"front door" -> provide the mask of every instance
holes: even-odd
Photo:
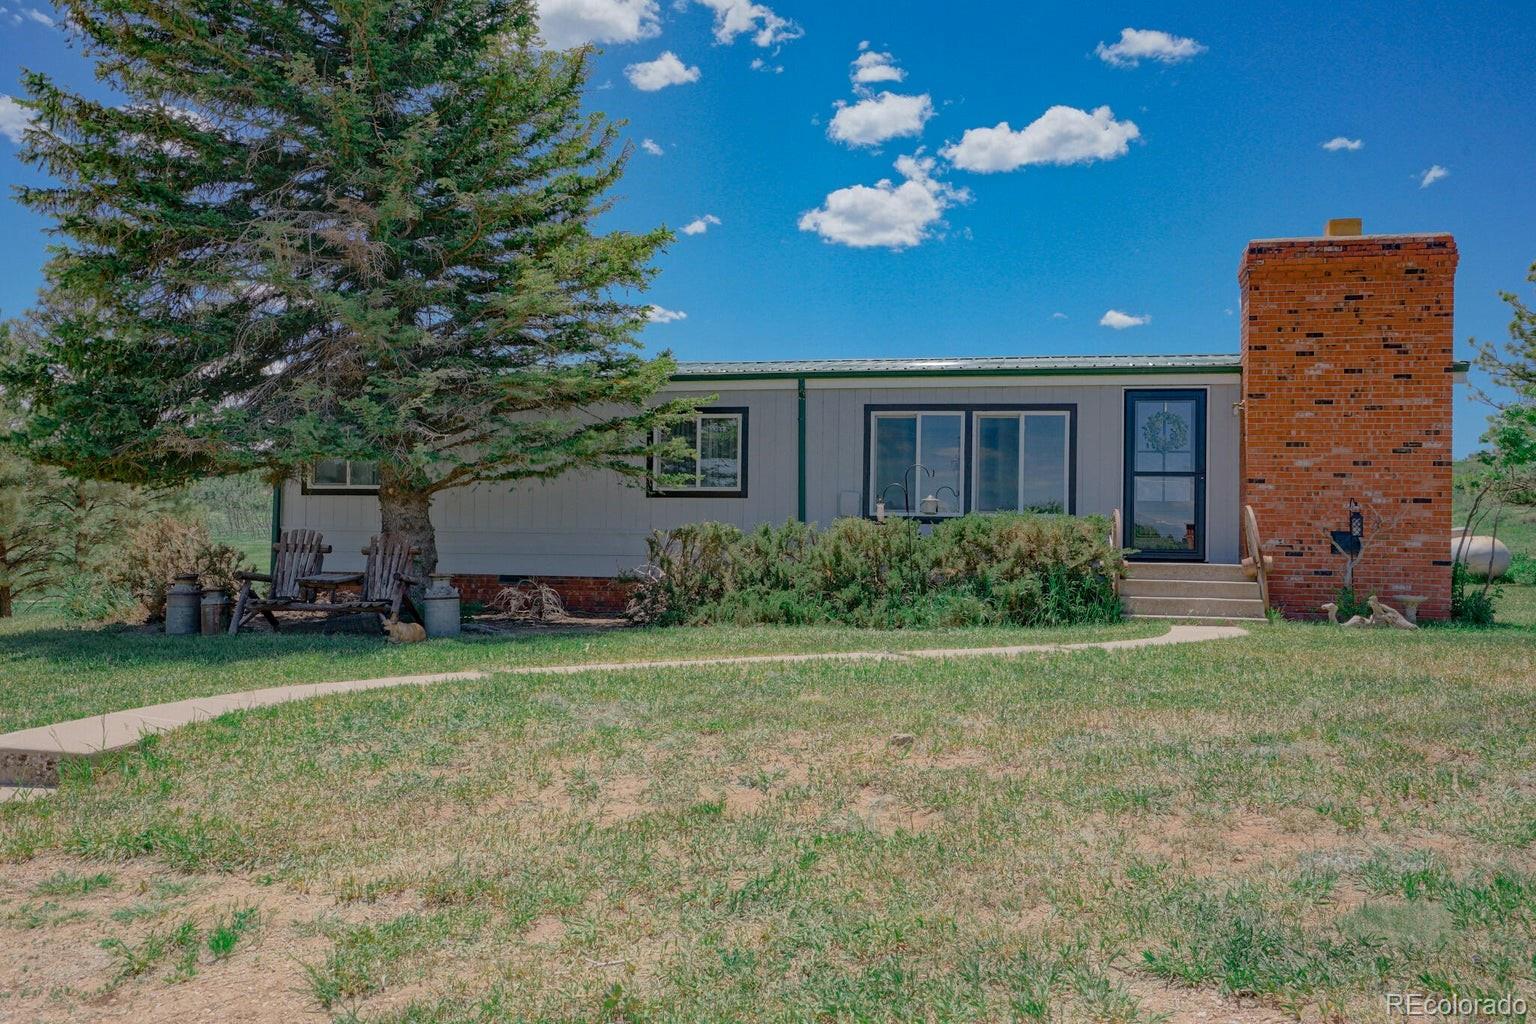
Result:
[[[1138,551],[1133,559],[1196,561],[1205,560],[1206,416],[1206,392],[1202,390],[1127,390],[1125,413],[1125,545]]]

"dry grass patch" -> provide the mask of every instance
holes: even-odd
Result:
[[[247,972],[284,996],[269,1019],[500,1024],[526,1020],[1235,1021],[1374,1019],[1384,991],[1405,987],[1529,991],[1536,968],[1536,844],[1521,816],[1536,769],[1536,709],[1512,677],[1534,646],[1526,635],[1451,632],[1342,639],[1328,630],[1285,627],[1202,648],[1066,654],[945,666],[893,663],[754,666],[546,678],[504,677],[424,691],[384,691],[219,718],[67,779],[56,797],[0,810],[0,852],[31,880],[8,896],[0,937],[6,951],[62,950],[75,980],[31,989],[24,1007],[78,1020],[111,1018],[89,999],[111,964],[98,943],[133,874],[191,882],[201,901],[164,912],[170,924],[190,915],[204,936],[219,913],[258,901],[262,925],[228,955],[173,983],[174,959],[118,983],[111,998],[138,1012],[166,993],[218,1003],[217,982]],[[120,926],[133,949],[150,933],[148,919]],[[273,947],[295,950],[298,959],[265,961]]]

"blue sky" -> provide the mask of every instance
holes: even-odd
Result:
[[[646,344],[686,359],[1017,354],[1236,352],[1238,343],[1236,263],[1248,238],[1316,234],[1329,216],[1363,216],[1368,232],[1453,231],[1461,248],[1456,329],[1460,354],[1470,355],[1469,337],[1502,338],[1509,315],[1497,291],[1521,288],[1536,251],[1536,32],[1522,3],[1048,4],[746,0],[540,0],[553,42],[599,41],[591,106],[626,120],[636,150],[609,225],[694,227],[666,252],[650,301],[670,312],[646,329]],[[48,5],[0,0],[1,92],[15,92],[22,64],[94,90],[89,66],[67,45]],[[17,313],[32,301],[45,251],[41,220],[7,200],[0,204],[0,310]],[[1456,451],[1475,448],[1486,410],[1460,396]],[[6,185],[33,179],[16,159],[0,101],[0,177]]]

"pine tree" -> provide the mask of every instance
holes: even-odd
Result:
[[[47,501],[63,484],[56,473],[0,450],[0,618],[12,617],[16,598],[47,588],[59,578],[65,555],[64,543],[68,539],[56,529],[57,524]]]
[[[35,114],[22,157],[52,175],[55,185],[19,189],[22,202],[54,219],[58,236],[41,302],[24,323],[25,351],[0,372],[0,384],[24,403],[29,417],[14,439],[34,459],[90,478],[166,484],[255,469],[292,474],[329,457],[378,463],[383,527],[412,537],[424,572],[437,564],[429,503],[441,491],[476,483],[549,478],[579,467],[641,475],[654,430],[684,409],[655,399],[673,369],[670,357],[643,358],[634,339],[647,312],[633,297],[652,277],[651,259],[672,237],[663,228],[641,234],[595,229],[628,157],[615,123],[580,108],[591,52],[543,50],[536,37],[534,0],[64,0],[59,5],[105,81],[127,100],[102,103],[28,71],[24,104]]]
[[[1481,458],[1491,480],[1501,494],[1519,503],[1530,503],[1536,493],[1536,311],[1513,293],[1501,293],[1513,311],[1507,339],[1500,343],[1478,343],[1478,365],[1489,373],[1495,383],[1510,390],[1515,396],[1514,401],[1496,401],[1483,395],[1497,409],[1483,438],[1492,448]],[[1527,280],[1536,284],[1536,264],[1532,264]]]

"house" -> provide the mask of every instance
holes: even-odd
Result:
[[[1449,615],[1453,383],[1467,368],[1453,358],[1455,242],[1448,234],[1364,235],[1348,221],[1331,223],[1324,237],[1251,241],[1240,259],[1240,352],[1232,355],[863,359],[683,363],[673,381],[674,394],[714,398],[685,430],[697,457],[665,468],[694,482],[664,490],[636,488],[607,473],[572,474],[547,484],[475,487],[444,493],[433,505],[441,565],[471,598],[531,575],[546,578],[575,607],[609,610],[623,603],[621,574],[642,564],[649,532],[714,519],[746,528],[793,519],[824,523],[841,516],[942,518],[973,512],[1015,509],[1122,516],[1125,543],[1162,575],[1225,578],[1184,564],[1234,566],[1244,555],[1240,510],[1253,507],[1267,556],[1273,557],[1270,598],[1289,615],[1311,615],[1340,588],[1345,564],[1329,534],[1350,528],[1352,506],[1365,535],[1355,583],[1388,598],[1419,597],[1425,619]],[[278,527],[320,529],[341,555],[360,550],[379,524],[371,466],[331,462],[277,494]]]

